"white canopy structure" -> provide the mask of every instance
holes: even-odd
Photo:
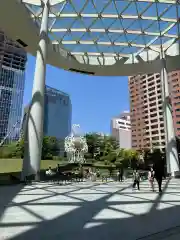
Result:
[[[88,74],[99,75],[126,75],[124,76],[142,73],[147,73],[158,72],[160,68],[160,52],[163,51],[167,57],[167,66],[169,71],[179,69],[179,18],[180,5],[178,0],[49,0],[48,19],[48,52],[47,63],[67,70],[76,71]],[[15,40],[20,40],[20,44],[24,45],[27,51],[36,56],[37,46],[40,39],[39,34],[40,27],[43,14],[43,5],[41,0],[1,0],[0,15],[0,27],[3,28],[8,35]]]
[[[161,72],[164,106],[164,113],[166,129],[167,157],[168,172],[175,176],[179,171],[179,167],[169,96],[167,77],[167,72],[180,69],[180,50],[179,45],[180,27],[179,23],[180,13],[180,5],[178,0],[0,0],[0,26],[8,36],[15,40],[30,53],[37,56],[32,98],[32,102],[27,123],[26,143],[27,143],[23,171],[25,175],[32,173],[38,174],[40,165],[42,137],[44,100],[45,72],[47,63],[60,68],[67,70],[86,74],[104,76],[114,76],[131,75]]]

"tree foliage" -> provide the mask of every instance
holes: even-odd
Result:
[[[133,149],[118,149],[117,152],[117,160],[116,164],[119,165],[123,166],[124,167],[130,167],[134,168],[139,164],[140,160],[139,156],[139,152]]]
[[[165,154],[161,152],[155,147],[150,151],[149,149],[145,149],[141,152],[133,149],[121,149],[118,144],[116,140],[111,136],[104,136],[97,133],[87,133],[85,136],[87,143],[88,147],[88,151],[85,155],[86,162],[90,162],[93,163],[101,161],[103,165],[104,164],[108,166],[116,164],[117,168],[122,167],[126,168],[129,167],[134,168],[143,163],[140,158],[140,154],[144,155],[143,156],[144,162],[147,167],[150,164],[154,164],[157,159],[162,159],[165,163]],[[64,140],[58,140],[54,137],[45,136],[43,139],[42,150],[42,159],[60,159],[60,152],[64,151]],[[20,140],[11,144],[4,146],[0,147],[0,158],[23,158],[24,154],[24,137],[22,136]],[[180,141],[177,137],[177,142],[178,152],[180,152]],[[76,147],[81,148],[81,146],[79,145]]]
[[[110,136],[101,136],[100,134],[94,133],[89,133],[85,135],[87,141],[88,147],[88,154],[86,154],[86,159],[88,159],[88,157],[93,158],[96,160],[100,160],[100,161],[104,162],[105,165],[116,164],[117,166],[121,166],[128,167],[133,165],[137,165],[137,162],[139,162],[139,153],[136,151],[132,149],[120,149],[118,143],[114,137]]]
[[[90,158],[94,158],[97,153],[98,155],[102,146],[102,140],[99,134],[95,133],[87,133],[85,136],[87,143],[88,147],[88,151]]]
[[[43,139],[42,148],[42,159],[52,159],[59,156],[60,150],[62,143],[54,137],[45,136]],[[22,136],[20,140],[7,145],[1,147],[0,150],[0,157],[3,158],[23,158],[24,156],[24,137]]]
[[[43,138],[42,151],[42,159],[53,159],[53,156],[58,156],[59,154],[60,149],[59,142],[55,137],[52,137],[46,136]]]
[[[0,157],[3,158],[11,158],[16,157],[16,143],[13,143],[8,145],[2,146],[0,148]]]

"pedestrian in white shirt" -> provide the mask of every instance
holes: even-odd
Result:
[[[148,173],[148,181],[149,179],[150,186],[153,192],[154,190],[154,182],[155,172],[152,167],[151,167]]]

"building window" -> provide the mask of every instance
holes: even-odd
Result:
[[[180,102],[175,102],[174,104],[175,106],[180,105]]]
[[[176,87],[179,87],[179,84],[177,84],[173,85],[174,89]]]
[[[180,96],[175,96],[174,99],[180,99]]]
[[[118,123],[124,125],[126,123],[119,121],[118,122]]]
[[[173,77],[174,77],[178,75],[177,73],[174,73],[170,76]]]
[[[176,93],[179,93],[179,90],[177,90],[173,91],[174,95]]]

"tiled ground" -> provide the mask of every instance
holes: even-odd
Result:
[[[46,239],[70,240],[74,239],[83,240],[97,240],[101,239],[106,240],[115,240],[113,239],[124,240],[149,239],[179,240],[180,227],[180,180],[176,180],[166,181],[163,183],[164,191],[162,195],[157,192],[151,192],[149,188],[148,182],[141,183],[141,191],[132,191],[130,179],[122,183],[93,183],[89,182],[71,184],[63,186],[52,184],[42,183],[29,186],[9,186],[0,188],[0,240],[11,239],[33,240]],[[170,230],[163,231],[170,228]],[[143,237],[149,235],[149,237]]]

